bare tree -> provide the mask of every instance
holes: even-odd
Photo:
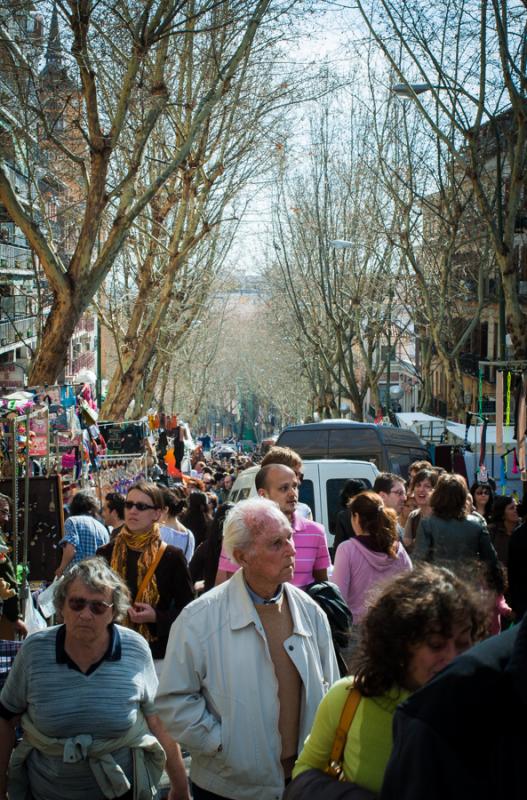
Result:
[[[368,4],[358,0],[357,6],[373,38],[386,57],[394,74],[432,134],[449,153],[456,168],[470,185],[499,269],[506,313],[506,322],[516,358],[525,358],[527,351],[527,328],[518,290],[518,273],[524,264],[519,260],[524,249],[525,183],[527,124],[527,51],[525,47],[526,12],[524,2],[505,3],[500,0],[461,0],[456,4],[443,0],[426,7],[418,0],[385,0]],[[502,358],[504,337],[502,330]]]
[[[406,275],[405,303],[423,342],[421,371],[424,388],[420,406],[430,411],[432,347],[446,377],[449,414],[461,417],[465,406],[460,357],[478,324],[486,301],[485,290],[493,265],[491,248],[475,206],[472,185],[452,157],[450,149],[430,134],[419,118],[386,91],[376,95],[375,82],[371,80],[369,97],[375,131],[377,168],[384,187],[383,202],[375,216],[399,254],[402,273]],[[390,214],[386,213],[387,206],[393,208]],[[471,311],[467,316],[467,303]]]
[[[350,398],[355,417],[362,419],[366,392],[370,388],[372,404],[379,406],[378,385],[387,361],[381,357],[381,348],[391,337],[393,345],[401,334],[401,326],[392,328],[396,283],[393,245],[372,222],[380,187],[377,174],[368,160],[371,129],[363,109],[350,107],[348,136],[342,124],[338,129],[331,124],[329,107],[324,111],[320,120],[312,126],[309,171],[288,176],[281,196],[275,207],[275,247],[274,268],[269,273],[278,293],[285,289],[282,302],[287,305],[299,352],[308,352],[311,364],[306,367],[318,396],[316,403],[324,415],[339,416],[341,412],[336,396]],[[345,240],[346,249],[335,251],[332,240]]]
[[[68,74],[59,59],[58,40],[51,60],[69,78],[61,84],[55,81],[52,101],[33,64],[8,33],[3,15],[0,22],[12,69],[23,71],[32,90],[13,98],[12,136],[22,140],[35,139],[17,112],[30,102],[35,121],[39,126],[40,146],[68,161],[71,193],[79,196],[77,229],[71,232],[71,253],[60,253],[38,219],[30,213],[15,192],[6,163],[0,163],[0,199],[12,219],[21,228],[41,264],[54,297],[38,351],[32,365],[29,379],[32,384],[52,383],[65,362],[66,347],[79,318],[97,292],[125,242],[132,225],[171,176],[191,159],[192,149],[224,97],[232,91],[263,20],[271,7],[271,0],[258,0],[249,14],[245,2],[181,2],[177,0],[147,1],[138,6],[128,0],[93,4],[85,0],[57,0],[64,37],[72,52]],[[182,70],[193,71],[196,47],[201,61],[209,64],[200,87],[199,98],[187,109],[186,127],[178,132],[168,159],[144,171],[149,139],[163,121],[173,104],[186,103],[186,96],[178,96],[169,82],[170,51],[182,39]],[[68,119],[68,131],[62,131],[58,121]],[[219,30],[223,41],[221,55],[217,52]]]

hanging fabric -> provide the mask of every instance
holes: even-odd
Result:
[[[512,375],[510,371],[507,374],[507,380],[506,384],[507,386],[506,401],[505,418],[505,422],[506,426],[510,426],[511,414],[511,391]],[[508,458],[505,453],[504,464],[504,472],[506,476],[508,468]],[[505,485],[502,492],[505,493]]]
[[[467,451],[468,447],[468,440],[469,432],[471,425],[472,413],[467,411],[466,416],[465,429],[464,446],[464,450]]]
[[[517,416],[517,425],[516,438],[518,450],[518,463],[521,480],[524,481],[527,479],[526,461],[526,454],[525,441],[527,422],[526,399],[526,384],[522,375],[520,385],[520,398]]]
[[[485,464],[486,446],[486,440],[488,424],[488,417],[485,416],[483,419],[483,424],[480,435],[480,455],[479,460],[480,472],[483,472],[483,468]],[[483,479],[480,474],[480,480],[484,480]],[[484,471],[486,477],[486,467]]]

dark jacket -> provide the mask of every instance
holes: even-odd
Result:
[[[524,523],[515,529],[510,538],[508,554],[508,567],[509,601],[515,615],[517,619],[521,619],[527,610],[527,523]]]
[[[401,705],[394,718],[394,746],[386,771],[380,800],[522,800],[526,797],[525,758],[527,747],[527,617],[521,625],[486,640],[455,660],[440,674]]]
[[[182,551],[178,548],[168,545],[154,573],[156,578],[160,598],[155,610],[157,618],[156,623],[149,623],[150,630],[158,638],[150,643],[153,659],[164,659],[171,625],[184,607],[194,599],[191,577]],[[138,591],[137,570],[137,563],[140,555],[138,551],[128,550],[126,569],[126,582],[131,593],[133,602]],[[97,550],[97,555],[102,556],[111,564],[114,543],[110,542]]]
[[[10,598],[4,600],[2,605],[0,601],[0,611],[1,615],[11,622],[16,622],[20,615],[18,591],[18,586],[15,572],[13,564],[8,556],[0,552],[0,579],[4,580],[7,584],[7,588],[11,590],[15,590],[15,594]]]
[[[335,521],[335,534],[333,544],[333,554],[335,554],[338,547],[342,542],[355,537],[351,522],[351,508],[344,508],[337,513]]]
[[[491,542],[486,524],[482,517],[474,515],[470,515],[463,519],[445,519],[433,515],[421,519],[418,528],[416,542],[412,555],[415,560],[422,560],[434,563],[470,562],[473,558],[478,558],[496,568],[498,561],[496,552]]]

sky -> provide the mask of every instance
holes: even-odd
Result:
[[[346,46],[351,37],[350,26],[351,10],[340,4],[329,2],[321,2],[318,15],[306,17],[301,35],[295,45],[288,46],[288,61],[284,63],[284,72],[292,67],[296,70],[314,71],[325,62],[333,69],[348,69],[350,62],[350,56]],[[258,180],[249,185],[244,197],[248,202],[248,208],[239,226],[239,230],[228,260],[234,270],[252,274],[259,272],[265,262],[265,250],[271,244],[272,200],[274,184],[272,179]],[[292,125],[295,131],[292,140],[288,146],[287,160],[300,160],[306,145],[300,120],[305,119],[305,110],[296,108],[292,115]]]

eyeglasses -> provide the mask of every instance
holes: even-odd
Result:
[[[397,490],[393,489],[389,492],[400,496],[406,496],[406,491],[401,489],[402,490]]]
[[[91,601],[81,597],[68,597],[67,601],[70,609],[75,612],[81,612],[88,606],[91,613],[97,616],[104,614],[109,609],[113,607],[113,604],[110,604],[104,601]]]
[[[141,502],[133,502],[127,500],[124,504],[125,508],[129,510],[133,509],[135,507],[138,511],[142,512],[148,510],[155,510],[155,506],[149,505],[145,503]]]

